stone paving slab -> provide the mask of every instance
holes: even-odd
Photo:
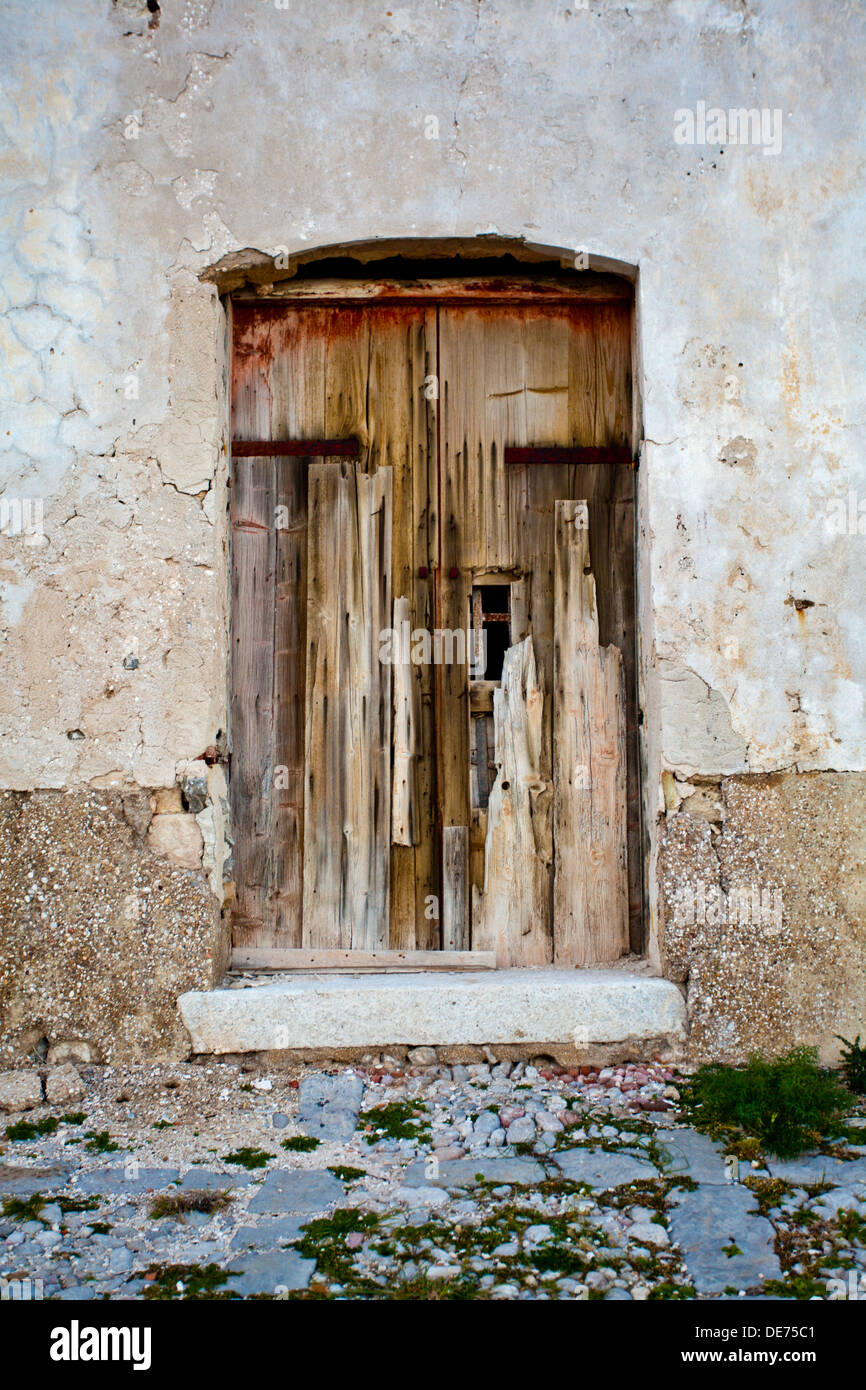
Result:
[[[480,1176],[481,1180],[505,1183],[529,1184],[543,1181],[546,1176],[544,1167],[533,1159],[505,1156],[501,1158],[456,1159],[439,1161],[437,1174],[428,1174],[423,1161],[416,1161],[409,1166],[404,1175],[404,1185],[408,1187],[464,1187],[474,1185]]]
[[[294,1291],[307,1288],[315,1268],[315,1261],[303,1258],[297,1251],[289,1250],[255,1254],[243,1263],[243,1268],[231,1276],[223,1287],[236,1292],[246,1297],[255,1294],[278,1295],[281,1290]]]
[[[231,1242],[231,1249],[270,1249],[284,1243],[289,1243],[300,1238],[303,1227],[310,1218],[300,1215],[291,1215],[263,1222],[256,1226],[242,1226],[236,1232]]]
[[[127,1176],[124,1168],[109,1168],[96,1170],[80,1175],[77,1181],[78,1189],[86,1195],[134,1195],[164,1189],[178,1182],[180,1177],[179,1170],[174,1168],[154,1169],[139,1167],[135,1176]]]
[[[72,1170],[70,1164],[52,1164],[44,1167],[34,1168],[0,1165],[0,1197],[26,1198],[39,1192],[50,1192],[64,1187],[67,1183]]]
[[[302,1079],[299,1090],[298,1124],[308,1134],[328,1141],[341,1142],[351,1138],[356,1128],[364,1091],[364,1083],[361,1077],[346,1073],[335,1075],[315,1073]]]
[[[855,1182],[866,1183],[866,1157],[847,1161],[819,1154],[811,1154],[788,1160],[783,1160],[771,1156],[768,1160],[768,1167],[773,1177],[801,1184],[814,1184],[825,1182],[841,1185],[849,1185]]]
[[[836,1188],[823,1194],[813,1202],[813,1211],[828,1215],[835,1215],[841,1210],[852,1210],[862,1215],[866,1214],[866,1186],[856,1189],[852,1187],[845,1186]]]
[[[659,1173],[651,1161],[623,1152],[613,1152],[586,1147],[569,1150],[560,1150],[551,1155],[564,1178],[571,1181],[583,1183],[606,1190],[638,1181],[659,1178]]]
[[[259,1170],[250,1171],[246,1170],[226,1173],[200,1168],[192,1168],[184,1174],[181,1184],[182,1191],[216,1191],[248,1186],[261,1181],[261,1174]]]
[[[706,1135],[693,1130],[681,1129],[677,1130],[658,1130],[656,1136],[657,1142],[665,1152],[664,1169],[665,1174],[686,1176],[695,1181],[719,1185],[727,1182],[724,1155],[721,1147],[715,1143]]]
[[[341,1201],[345,1195],[344,1187],[333,1175],[326,1171],[311,1169],[307,1170],[271,1170],[261,1187],[249,1203],[247,1209],[250,1214],[316,1213],[324,1211],[333,1204]]]
[[[410,1207],[414,1209],[443,1207],[449,1204],[448,1189],[444,1187],[424,1186],[417,1187],[405,1185],[396,1189],[393,1195],[395,1200],[401,1205]]]
[[[702,1184],[693,1191],[678,1191],[674,1196],[675,1204],[670,1215],[670,1235],[679,1247],[698,1293],[717,1293],[729,1286],[740,1289],[758,1285],[767,1278],[780,1278],[781,1272],[773,1247],[774,1231],[770,1221],[757,1214],[758,1202],[748,1189],[737,1184]],[[736,1248],[739,1253],[726,1254],[725,1247]]]

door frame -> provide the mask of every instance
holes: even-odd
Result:
[[[363,304],[390,305],[515,306],[573,304],[577,300],[629,300],[632,306],[632,370],[631,455],[636,469],[640,411],[635,344],[635,300],[632,267],[627,267],[592,271],[550,270],[550,257],[540,255],[534,264],[516,264],[505,274],[472,274],[459,262],[425,262],[422,274],[376,274],[384,265],[370,266],[357,276],[325,274],[328,247],[307,257],[298,257],[287,277],[255,286],[234,286],[228,305],[230,346],[232,303],[250,301],[310,307],[358,307]],[[632,934],[631,951],[642,955],[647,951],[648,852],[647,813],[644,801],[646,769],[645,729],[641,705],[641,616],[639,528],[640,498],[636,487],[634,500],[635,688],[634,697],[638,714],[637,733],[640,825],[637,838],[641,896],[638,941]],[[445,958],[452,957],[451,968],[485,967],[481,953],[451,952],[375,951],[367,967],[351,952],[356,968],[449,968]],[[235,947],[232,960],[236,965],[281,968],[276,955]],[[311,969],[339,968],[338,960],[329,953],[327,966],[322,952],[309,952]],[[436,603],[441,601],[441,526],[439,530],[439,564],[435,577]],[[294,955],[282,968],[303,968],[304,963]],[[423,958],[436,954],[435,966]],[[437,814],[441,808],[441,797],[436,796]],[[437,467],[437,479],[441,490],[441,474]]]

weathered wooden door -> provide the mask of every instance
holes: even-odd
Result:
[[[411,755],[413,833],[392,846],[392,707],[396,667],[379,659],[382,630],[392,627],[395,602],[413,626],[433,626],[437,494],[434,403],[424,388],[435,350],[435,312],[422,305],[316,307],[240,301],[233,306],[232,627],[232,805],[236,893],[234,943],[251,947],[367,950],[438,945],[435,918],[425,916],[425,902],[439,891],[434,839],[432,672],[417,666],[410,670],[415,746]],[[242,450],[256,441],[269,449],[258,456]]]
[[[232,622],[232,806],[235,871],[235,944],[240,947],[358,951],[487,950],[502,964],[583,963],[614,958],[630,945],[640,946],[640,867],[634,679],[633,476],[631,465],[630,298],[617,281],[594,282],[582,296],[499,286],[444,294],[441,287],[323,286],[324,298],[310,303],[311,286],[285,287],[281,299],[238,298],[233,305]],[[481,673],[470,664],[477,644],[486,645],[490,669]],[[419,632],[432,638],[420,660],[412,640]],[[385,629],[396,633],[383,660]]]

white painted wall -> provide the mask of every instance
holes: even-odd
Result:
[[[232,250],[290,248],[380,236],[507,234],[617,258],[638,266],[644,419],[642,599],[647,680],[659,691],[652,760],[683,772],[865,767],[863,535],[830,532],[828,505],[862,505],[866,532],[862,86],[866,10],[805,0],[590,0],[588,9],[540,0],[417,0],[395,7],[355,0],[165,0],[155,28],[143,0],[6,0],[2,57],[3,243],[0,282],[3,354],[0,498],[43,498],[45,541],[0,536],[0,783],[12,787],[166,783],[225,726],[225,430],[221,308],[197,273]],[[781,112],[781,147],[676,144],[675,111],[698,104]]]

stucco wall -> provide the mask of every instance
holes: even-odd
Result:
[[[226,731],[226,593],[224,324],[216,290],[197,276],[227,253],[250,247],[270,252],[362,238],[506,234],[617,259],[637,267],[644,443],[641,472],[641,630],[649,818],[662,809],[661,774],[853,771],[866,767],[861,497],[866,380],[862,348],[862,77],[866,12],[804,0],[589,0],[588,8],[524,0],[451,0],[386,8],[368,1],[169,0],[153,13],[142,0],[88,1],[12,0],[4,7],[2,126],[6,142],[0,333],[5,356],[0,499],[43,499],[45,537],[0,536],[0,785],[15,789],[167,788]],[[699,105],[779,111],[781,146],[676,143],[676,111]],[[659,837],[652,823],[653,951],[660,952],[654,869]],[[833,529],[833,504],[843,504],[846,530]]]

